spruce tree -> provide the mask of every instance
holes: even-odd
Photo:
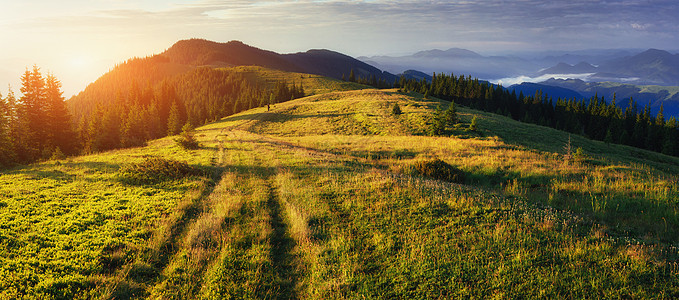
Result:
[[[176,103],[172,103],[172,105],[170,108],[167,126],[167,135],[169,136],[177,134],[180,131],[182,124],[180,119],[179,110],[177,103],[175,102]]]
[[[76,154],[76,149],[75,132],[72,126],[70,113],[68,112],[61,89],[61,83],[53,74],[48,74],[45,81],[45,94],[47,102],[46,108],[47,124],[47,143],[54,148],[54,150],[58,149],[62,152],[68,154]]]
[[[34,66],[31,72],[27,69],[21,78],[22,85],[20,89],[22,96],[19,100],[19,108],[21,111],[20,115],[22,128],[22,137],[25,154],[24,158],[29,161],[33,161],[40,158],[42,150],[47,140],[47,122],[45,94],[45,83],[38,67]]]

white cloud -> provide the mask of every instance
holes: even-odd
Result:
[[[534,83],[545,81],[551,79],[577,79],[586,80],[595,73],[587,73],[585,74],[547,74],[536,77],[522,76],[513,77],[490,80],[489,81],[495,84],[499,84],[505,87],[508,87],[515,84],[520,84],[525,82],[529,82]]]

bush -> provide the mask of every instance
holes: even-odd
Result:
[[[179,138],[175,139],[175,143],[181,147],[188,150],[192,150],[201,148],[199,142],[195,139],[194,135],[193,128],[190,124],[191,123],[187,123],[182,127],[182,131]]]
[[[472,131],[477,131],[478,127],[478,120],[477,116],[474,116],[471,121],[470,125],[469,126],[469,130]]]
[[[392,114],[394,115],[398,115],[402,114],[402,110],[401,110],[399,105],[397,104],[399,103],[394,103],[392,110]]]
[[[419,174],[425,176],[440,180],[459,183],[463,182],[465,177],[463,171],[439,159],[435,159],[433,160],[416,162],[413,167]]]
[[[149,158],[142,162],[126,165],[120,168],[117,175],[118,179],[125,183],[138,185],[158,183],[164,181],[202,174],[199,169],[188,165],[187,163],[155,157],[153,158]]]

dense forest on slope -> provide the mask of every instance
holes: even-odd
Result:
[[[431,84],[425,80],[409,80],[402,78],[398,84],[401,88],[440,98],[473,108],[508,116],[516,120],[550,127],[585,136],[592,139],[613,143],[623,144],[676,156],[679,155],[677,144],[679,122],[673,117],[665,119],[662,107],[657,115],[651,115],[650,104],[641,109],[631,97],[624,112],[616,103],[617,99],[613,98],[609,103],[596,95],[590,99],[554,99],[538,91],[533,95],[516,94],[498,86],[469,77],[440,74],[434,74]]]
[[[249,80],[241,74],[224,69],[217,69],[202,67],[158,81],[154,84],[149,80],[145,88],[141,88],[136,79],[135,73],[146,71],[148,62],[158,58],[144,58],[130,61],[113,76],[111,84],[105,81],[96,85],[104,91],[93,89],[88,92],[95,94],[108,90],[110,94],[116,95],[114,100],[96,103],[94,109],[92,101],[72,102],[71,107],[78,126],[79,140],[83,142],[83,150],[87,153],[117,148],[142,145],[145,141],[167,135],[177,134],[185,122],[195,126],[204,124],[235,113],[252,108],[281,102],[304,96],[303,86],[292,83],[278,82],[272,87]],[[126,82],[116,81],[116,77],[121,78],[133,78]],[[114,85],[122,86],[118,89],[110,90]],[[151,73],[151,78],[159,75]]]

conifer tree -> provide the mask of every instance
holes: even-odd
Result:
[[[10,136],[10,108],[8,104],[9,94],[7,98],[3,98],[0,93],[0,167],[7,167],[11,165],[15,159],[14,156],[14,151]]]
[[[19,100],[19,105],[22,130],[21,136],[25,153],[25,158],[29,161],[33,161],[40,158],[41,153],[47,139],[47,123],[45,93],[45,83],[38,67],[34,66],[32,71],[26,70],[21,79],[22,85],[20,89],[22,96]]]
[[[47,123],[47,133],[48,143],[50,147],[54,147],[54,150],[58,149],[67,154],[75,154],[76,148],[75,133],[72,126],[70,113],[68,112],[61,89],[61,83],[53,74],[48,74],[45,80],[46,111]]]
[[[170,109],[169,114],[167,126],[167,135],[171,136],[177,134],[180,130],[182,125],[180,117],[179,112],[178,104],[175,102],[176,103],[172,103],[172,105]]]

